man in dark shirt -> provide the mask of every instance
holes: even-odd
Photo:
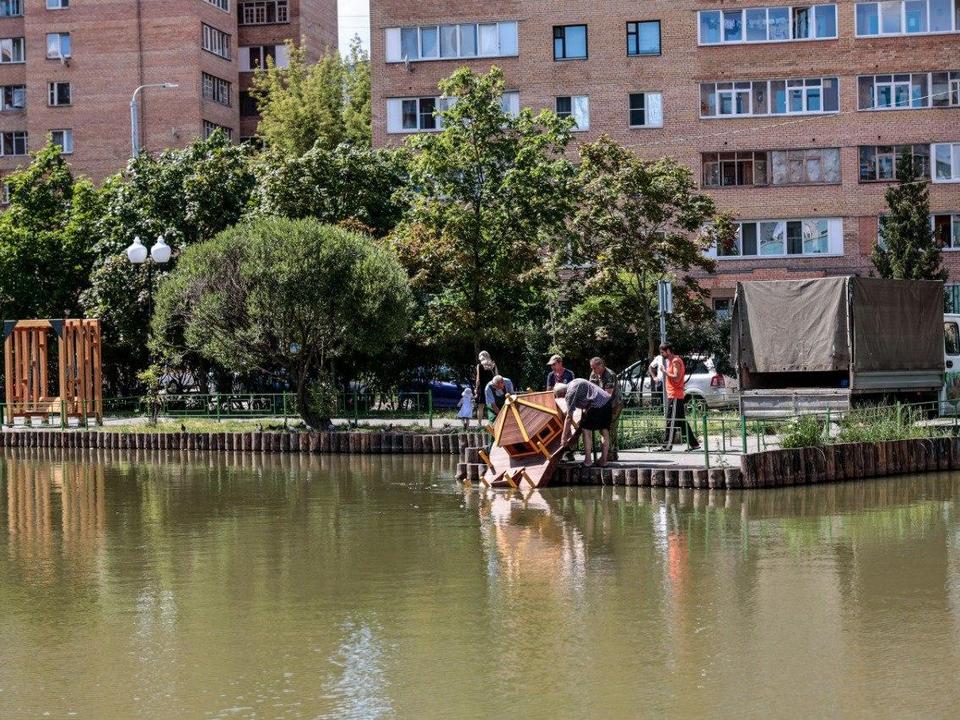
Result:
[[[557,384],[554,388],[554,393],[557,398],[564,398],[568,407],[561,438],[565,445],[571,442],[574,435],[573,421],[574,411],[579,409],[584,411],[580,421],[580,428],[583,432],[585,457],[584,466],[593,465],[592,450],[592,430],[601,432],[602,451],[599,464],[602,468],[607,462],[609,447],[611,415],[613,405],[612,396],[596,385],[584,379],[576,379],[567,385]]]
[[[563,360],[560,355],[554,354],[549,358],[548,365],[552,370],[547,374],[546,383],[546,390],[552,390],[556,384],[561,383],[566,384],[570,382],[574,379],[574,375],[572,371],[564,367]]]
[[[620,384],[615,373],[605,365],[605,361],[600,357],[595,357],[590,360],[591,373],[589,377],[590,382],[604,389],[612,398],[612,417],[610,427],[610,446],[609,455],[610,459],[617,459],[618,449],[617,445],[618,422],[623,406]]]

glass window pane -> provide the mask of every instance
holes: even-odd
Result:
[[[922,74],[914,74],[911,79],[910,93],[911,95],[911,107],[927,107],[929,103],[928,92],[928,75],[924,73]]]
[[[802,250],[803,254],[822,254],[828,252],[829,224],[828,220],[804,220],[802,223]]]
[[[945,32],[952,30],[952,18],[953,10],[951,6],[951,0],[930,0],[930,15],[929,19],[930,31],[935,32]],[[957,28],[960,29],[960,22]]]
[[[837,36],[836,17],[836,5],[819,5],[815,7],[816,13],[816,38],[832,38]]]
[[[639,32],[638,30],[637,23],[627,23],[626,25],[627,55],[635,55],[639,54],[638,37]]]
[[[411,28],[401,28],[401,59],[415,60],[419,58],[418,49],[418,30],[415,26]]]
[[[723,12],[724,30],[724,42],[738,42],[742,40],[742,11],[738,10]]]
[[[928,32],[927,0],[908,0],[905,3],[905,31],[908,33],[921,33]]]
[[[867,146],[859,148],[859,167],[860,165],[859,177],[861,182],[876,180],[875,147],[871,146]]]
[[[768,8],[768,31],[770,40],[786,41],[790,39],[790,19],[789,8]]]
[[[515,22],[501,22],[499,25],[499,54],[505,56],[512,56],[518,54],[517,25]]]
[[[436,102],[435,98],[419,98],[420,129],[436,129],[437,125],[437,119],[434,114],[436,107]]]
[[[753,256],[757,255],[757,223],[742,223],[741,228],[742,241],[741,239],[742,254],[748,256]]]
[[[639,54],[660,54],[660,24],[657,20],[656,22],[644,22],[639,24]]]
[[[949,76],[947,72],[932,73],[931,84],[931,104],[936,107],[943,107],[950,105],[949,80]]]
[[[823,112],[835,112],[839,110],[839,105],[838,82],[836,78],[824,78],[822,82],[823,94]]]
[[[472,24],[464,24],[460,26],[460,57],[471,57],[476,56],[477,50],[477,44],[476,25]]]
[[[901,2],[898,0],[893,0],[880,3],[881,20],[881,31],[885,34],[897,33],[901,32]]]
[[[421,58],[437,58],[439,53],[438,40],[438,29],[436,26],[420,27]]]
[[[784,255],[786,247],[786,223],[782,222],[763,222],[759,224],[759,255]]]
[[[641,126],[645,124],[644,93],[635,93],[629,95],[629,111],[630,119],[629,121],[631,126]]]
[[[745,28],[746,40],[751,41],[767,41],[767,16],[765,7],[764,8],[748,9],[745,12]]]
[[[402,129],[417,129],[417,99],[402,100]]]
[[[572,99],[569,96],[565,97],[556,97],[556,114],[562,117],[567,117],[571,114],[572,108]]]
[[[803,233],[802,222],[798,221],[791,221],[786,223],[787,229],[787,250],[788,254],[803,254]]]
[[[585,130],[589,128],[589,100],[587,96],[576,96],[572,98],[572,113],[578,129]]]
[[[856,5],[856,33],[859,35],[877,35],[879,32],[879,24],[878,5],[875,3],[861,3]]]
[[[492,56],[497,54],[498,44],[498,33],[496,24],[481,24],[479,27],[479,54],[483,56]]]
[[[768,114],[769,110],[768,105],[767,81],[756,81],[752,83],[752,113],[756,115],[763,115]]]
[[[699,13],[700,19],[700,43],[707,44],[719,43],[721,39],[720,28],[720,13],[717,11],[705,11]]]
[[[440,33],[440,55],[445,58],[458,57],[458,26],[454,25],[441,26]]]
[[[789,113],[799,113],[804,111],[803,103],[803,98],[804,94],[802,88],[794,88],[789,91]]]
[[[717,115],[717,101],[715,88],[715,84],[711,83],[703,83],[701,86],[701,115],[705,117]]]
[[[806,111],[811,112],[819,112],[822,110],[821,101],[821,92],[820,88],[808,88],[806,92]]]
[[[587,55],[587,30],[585,25],[579,25],[577,26],[568,26],[565,30],[565,37],[566,53],[565,57],[570,58],[585,58]]]
[[[793,7],[793,39],[807,39],[812,37],[811,9],[808,7]]]
[[[772,106],[770,111],[774,114],[785,114],[787,111],[787,104],[785,82],[780,80],[770,82],[770,94]]]

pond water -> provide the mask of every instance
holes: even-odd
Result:
[[[466,490],[454,481],[451,457],[282,457],[46,451],[18,455],[7,452],[0,466],[0,718],[581,718],[956,717],[960,700],[960,476],[945,474],[778,490],[738,492],[621,488],[558,488],[522,497]]]

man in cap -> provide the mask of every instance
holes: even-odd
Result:
[[[566,384],[570,382],[574,379],[574,375],[572,371],[564,367],[563,360],[561,355],[555,354],[549,358],[548,365],[552,370],[547,374],[546,383],[546,390],[552,390],[556,384],[561,383]]]

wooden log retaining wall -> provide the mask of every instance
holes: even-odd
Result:
[[[913,474],[960,469],[960,437],[940,437],[873,443],[853,443],[794,449],[771,450],[742,456],[741,461],[743,488],[766,488],[863,479],[903,474]]]
[[[26,430],[0,432],[0,447],[138,449],[234,451],[282,453],[396,454],[405,453],[458,455],[462,459],[467,448],[481,445],[484,441],[484,434],[478,432],[425,434],[398,432],[357,432],[353,431],[310,433],[278,432],[214,432],[210,433],[114,432],[103,430]]]

